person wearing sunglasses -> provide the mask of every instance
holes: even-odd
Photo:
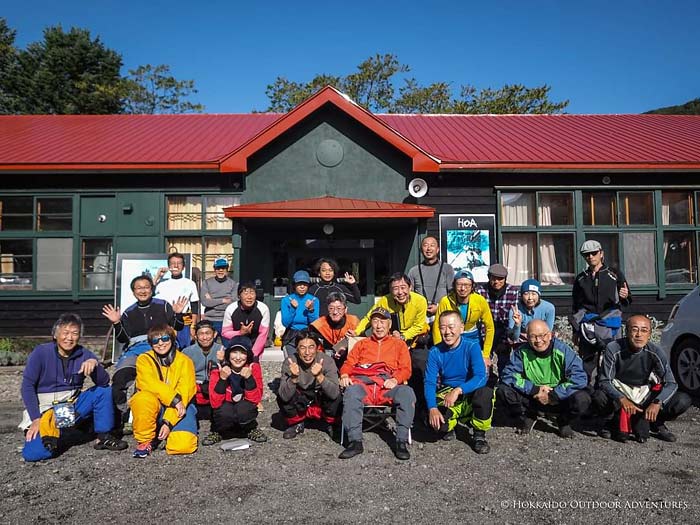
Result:
[[[160,442],[164,442],[167,454],[190,454],[197,450],[197,410],[193,401],[196,393],[195,367],[192,360],[177,350],[176,340],[177,334],[173,328],[167,325],[152,327],[148,332],[148,341],[152,349],[139,356],[136,362],[136,392],[129,403],[133,414],[133,432],[137,446],[133,453],[134,458],[145,458],[155,449]]]
[[[596,240],[587,240],[581,245],[580,252],[588,267],[576,276],[572,292],[572,314],[568,317],[574,333],[574,342],[578,346],[589,381],[589,385],[593,385],[602,352],[608,343],[615,339],[621,329],[622,321],[622,309],[629,306],[633,300],[624,274],[618,269],[611,268],[605,265],[604,253],[601,243]]]

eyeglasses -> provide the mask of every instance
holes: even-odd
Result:
[[[345,307],[328,307],[328,312],[339,313],[339,312],[343,312],[345,309]]]
[[[547,332],[539,335],[535,334],[529,335],[528,338],[531,341],[545,340],[549,336],[551,332]]]
[[[151,345],[155,345],[160,343],[161,342],[169,342],[171,339],[170,335],[165,334],[151,339],[150,340]]]
[[[588,252],[583,254],[583,257],[586,258],[593,256],[597,256],[600,252],[598,251],[594,251],[592,252]]]
[[[629,329],[629,332],[633,334],[647,334],[651,332],[652,331],[648,328],[643,328],[633,327]]]

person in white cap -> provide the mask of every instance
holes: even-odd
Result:
[[[221,335],[223,326],[224,313],[227,307],[236,300],[237,295],[238,283],[229,277],[229,264],[227,258],[217,258],[213,266],[215,275],[207,279],[202,283],[201,292],[201,303],[204,307],[204,316],[207,320],[211,321],[216,331],[221,337],[223,346],[228,346],[229,340]]]
[[[593,383],[594,374],[598,367],[601,353],[609,342],[615,339],[622,325],[622,308],[631,305],[632,298],[625,276],[621,271],[606,266],[604,262],[604,253],[601,243],[595,240],[587,240],[581,245],[580,252],[588,267],[576,277],[572,291],[573,307],[569,321],[574,332],[574,342],[578,344],[581,357],[589,380],[589,385]]]

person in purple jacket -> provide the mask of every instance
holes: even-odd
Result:
[[[57,455],[68,444],[61,440],[62,432],[91,417],[97,438],[94,448],[98,450],[123,450],[127,448],[127,443],[114,437],[111,433],[114,422],[114,416],[109,376],[92,352],[78,344],[83,331],[83,322],[77,314],[65,313],[60,316],[52,328],[53,342],[38,345],[28,357],[21,386],[21,393],[26,410],[19,427],[26,431],[22,455],[27,462],[49,459]],[[83,383],[88,375],[95,386],[83,391]]]

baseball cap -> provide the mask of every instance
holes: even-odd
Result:
[[[593,240],[587,240],[581,245],[580,252],[582,254],[590,253],[591,252],[602,251],[602,246],[599,241]]]
[[[491,265],[488,269],[488,275],[499,278],[506,278],[508,274],[508,270],[503,264],[498,263]]]
[[[300,283],[304,283],[309,284],[310,282],[310,276],[308,272],[304,270],[299,270],[293,274],[293,281],[295,284]]]
[[[377,316],[379,316],[383,318],[384,319],[390,320],[391,318],[391,311],[390,313],[387,309],[380,307],[378,307],[373,310],[370,315],[370,318]]]
[[[214,268],[228,268],[229,264],[226,258],[219,258],[215,260],[214,264]]]
[[[466,270],[461,270],[457,272],[456,272],[453,279],[453,282],[459,279],[466,278],[470,279],[473,283],[474,282],[474,278],[472,273],[470,271]]]

